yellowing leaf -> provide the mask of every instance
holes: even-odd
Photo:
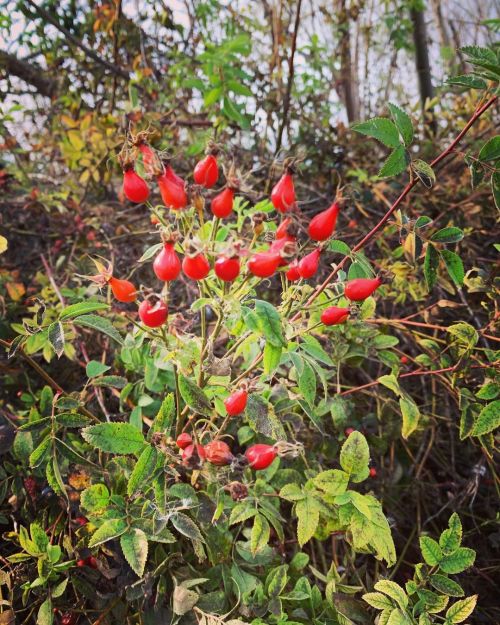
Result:
[[[4,253],[7,250],[8,246],[8,242],[6,238],[2,236],[0,236],[0,254]]]
[[[13,301],[20,301],[26,292],[25,286],[19,282],[6,282],[6,288],[8,293],[10,297]]]

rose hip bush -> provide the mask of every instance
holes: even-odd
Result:
[[[384,178],[410,168],[410,182],[382,220],[352,248],[335,235],[350,197],[343,187],[310,219],[301,212],[293,183],[301,168],[300,158],[285,158],[269,192],[257,203],[245,199],[246,177],[222,146],[212,140],[187,181],[175,173],[176,161],[154,148],[146,131],[130,132],[119,155],[125,198],[149,213],[157,241],[127,270],[107,258],[93,257],[85,276],[86,294],[70,304],[49,310],[39,300],[10,345],[10,355],[22,355],[43,372],[30,355],[73,357],[72,344],[81,331],[104,335],[117,346],[112,364],[90,358],[81,390],[67,394],[52,378],[22,416],[12,448],[16,462],[2,468],[3,489],[9,486],[27,510],[26,521],[5,535],[12,548],[6,560],[15,580],[3,578],[11,603],[18,602],[39,624],[113,621],[272,624],[373,622],[394,625],[464,622],[474,609],[477,596],[466,596],[456,576],[474,565],[475,551],[464,545],[461,519],[452,513],[447,527],[420,536],[420,550],[411,566],[405,561],[406,585],[391,579],[405,556],[396,554],[388,509],[372,490],[378,475],[371,457],[389,444],[381,435],[384,423],[364,422],[355,405],[346,401],[341,371],[374,358],[380,365],[380,376],[366,385],[388,389],[397,417],[395,437],[407,440],[424,432],[429,420],[405,388],[404,377],[444,371],[454,373],[470,361],[485,374],[480,392],[461,391],[460,437],[472,437],[491,456],[498,419],[498,385],[492,380],[499,353],[488,350],[481,361],[472,357],[479,335],[467,322],[450,325],[442,360],[432,360],[441,345],[427,341],[407,372],[408,357],[398,351],[398,338],[377,314],[377,303],[393,294],[393,282],[402,280],[387,265],[374,267],[365,248],[393,214],[402,243],[401,252],[416,262],[424,257],[423,272],[428,289],[433,288],[442,265],[455,285],[463,284],[463,264],[457,252],[448,248],[464,237],[459,227],[434,224],[424,215],[411,223],[396,209],[418,181],[433,184],[434,168],[422,160],[411,160],[412,121],[400,108],[390,105],[391,120],[371,120],[354,128],[393,149],[380,174]],[[481,102],[469,127],[494,101]],[[121,305],[116,313],[110,308],[109,296]],[[175,284],[188,285],[182,299]],[[134,278],[139,266],[146,283]]]

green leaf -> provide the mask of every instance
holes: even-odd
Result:
[[[440,230],[435,233],[430,237],[432,241],[442,243],[454,243],[458,242],[462,240],[464,236],[463,232],[460,228],[454,227],[447,227]]]
[[[30,533],[31,539],[39,551],[40,552],[45,552],[49,543],[49,538],[40,524],[36,522],[30,523]]]
[[[91,422],[91,418],[75,413],[60,413],[55,415],[54,420],[57,424],[62,426],[70,428],[78,428],[88,426]]]
[[[233,92],[236,94],[245,96],[250,97],[253,95],[251,90],[245,85],[237,81],[233,80],[229,80],[225,83],[228,90]]]
[[[159,410],[154,419],[147,437],[149,441],[153,433],[160,432],[169,435],[175,416],[175,410],[176,412],[174,393],[169,393],[163,400]]]
[[[302,490],[298,484],[291,482],[291,483],[284,485],[280,491],[280,497],[288,501],[299,501],[305,498],[306,494]]]
[[[143,575],[148,553],[148,542],[145,534],[141,529],[133,528],[121,536],[120,543],[124,556],[130,566],[139,577]]]
[[[266,579],[265,585],[268,597],[278,597],[284,590],[288,580],[288,566],[286,563],[271,570]]]
[[[398,584],[390,580],[380,580],[375,584],[374,588],[378,591],[385,594],[395,601],[401,608],[405,609],[408,605],[408,598],[403,588]]]
[[[122,338],[109,320],[98,316],[89,314],[90,315],[82,315],[76,318],[73,323],[77,325],[96,330],[108,336],[120,344],[124,344]]]
[[[412,143],[413,139],[413,126],[412,121],[408,114],[400,108],[392,103],[388,103],[388,107],[390,111],[393,120],[404,142],[407,147]]]
[[[474,610],[477,602],[477,595],[473,595],[462,600],[456,602],[448,609],[446,613],[446,617],[448,621],[454,624],[461,623],[466,620],[469,616]]]
[[[433,587],[440,592],[448,596],[455,597],[460,597],[464,595],[464,592],[460,585],[444,575],[436,574],[430,577],[430,582]]]
[[[37,625],[53,625],[54,615],[52,605],[51,597],[48,597],[41,605],[38,611],[37,618]]]
[[[388,119],[377,117],[364,122],[357,123],[351,126],[351,129],[364,135],[369,136],[379,141],[388,147],[397,148],[400,144],[399,133],[395,124]]]
[[[80,316],[80,315],[85,314],[91,313],[100,310],[104,310],[110,308],[107,304],[95,301],[87,301],[78,303],[66,307],[62,310],[59,316],[59,320],[65,320]]]
[[[60,321],[56,321],[48,326],[48,340],[59,359],[64,352],[65,341],[64,336],[64,329],[62,324]]]
[[[440,257],[438,252],[432,244],[428,244],[425,257],[424,264],[424,274],[428,290],[430,292],[436,283],[437,279],[437,273],[439,262]]]
[[[310,493],[306,493],[306,497],[297,502],[295,509],[298,520],[297,527],[297,537],[299,544],[301,547],[312,538],[317,528],[319,521],[319,504],[315,497]]]
[[[209,107],[219,101],[222,97],[224,92],[222,86],[217,86],[206,93],[204,97],[204,106]]]
[[[474,436],[481,436],[493,431],[499,427],[500,427],[500,400],[495,400],[484,407],[479,414],[474,424],[471,434]]]
[[[457,287],[461,287],[463,284],[465,273],[463,263],[459,255],[449,250],[443,249],[440,253],[446,267],[449,275]]]
[[[476,89],[487,89],[487,83],[482,79],[469,74],[452,77],[446,80],[447,84],[459,86]]]
[[[394,605],[388,597],[381,593],[375,592],[367,593],[362,595],[362,599],[372,607],[380,610],[389,609],[394,609]]]
[[[128,423],[113,423],[109,422],[90,426],[82,430],[82,435],[85,441],[104,452],[119,454],[133,454],[141,451],[145,442],[142,432],[132,425]]]
[[[206,416],[210,416],[212,409],[209,399],[201,388],[193,381],[189,378],[183,375],[179,375],[179,388],[181,396],[188,407],[196,413]]]
[[[114,388],[121,389],[125,387],[127,383],[127,379],[121,376],[109,375],[111,376],[105,376],[94,378],[91,382],[93,386],[104,387],[109,387]]]
[[[351,250],[349,246],[344,242],[339,240],[333,239],[328,245],[328,251],[335,253],[341,254],[347,256],[351,254]]]
[[[394,374],[388,374],[378,378],[378,382],[390,390],[398,396],[402,396],[402,392],[400,388],[398,380]]]
[[[457,513],[453,513],[450,517],[448,524],[449,528],[443,531],[439,539],[439,544],[445,554],[451,554],[460,546],[462,539],[462,525],[459,517]]]
[[[264,349],[263,358],[263,362],[264,374],[269,375],[273,373],[277,368],[280,362],[281,358],[282,350],[282,346],[277,347],[273,345],[268,341],[266,341]]]
[[[101,375],[112,368],[98,361],[92,360],[87,363],[86,368],[86,374],[88,378],[92,378]]]
[[[270,527],[266,518],[261,513],[256,514],[251,532],[250,543],[251,553],[255,556],[257,552],[262,550],[268,543],[270,535]]]
[[[349,436],[342,446],[340,454],[340,463],[343,469],[348,473],[351,480],[355,482],[360,482],[368,477],[369,470],[368,466],[369,460],[369,448],[365,437],[359,431],[353,431]]]
[[[31,432],[43,428],[47,426],[51,423],[51,417],[40,418],[29,422],[24,424],[18,428],[18,432]]]
[[[67,495],[64,483],[61,475],[59,465],[55,454],[46,465],[46,475],[47,481],[51,487],[54,491],[56,493],[67,498]]]
[[[129,478],[127,486],[127,494],[131,496],[141,489],[143,493],[150,486],[149,479],[155,470],[158,457],[158,454],[156,448],[148,445],[142,452]]]
[[[496,398],[500,393],[500,384],[493,382],[488,382],[482,386],[480,390],[476,394],[476,398],[483,400],[491,400]]]
[[[412,161],[411,166],[414,173],[420,180],[426,188],[431,188],[434,184],[436,180],[435,172],[429,164],[424,161],[420,159],[416,159]]]
[[[89,548],[91,548],[104,543],[121,535],[127,530],[127,522],[123,519],[111,519],[105,521],[93,534],[88,544]]]
[[[443,554],[440,545],[433,539],[427,536],[421,536],[419,540],[420,545],[420,549],[423,557],[426,563],[431,566],[435,566],[439,564],[443,558]]]
[[[51,447],[52,439],[50,436],[47,436],[34,450],[31,454],[29,459],[30,467],[35,468],[41,464],[45,458]]]
[[[301,394],[309,406],[313,407],[316,396],[316,390],[317,384],[315,371],[311,365],[305,359],[303,362],[303,369],[298,379],[298,386]]]
[[[262,397],[255,393],[251,393],[248,398],[245,414],[247,421],[254,431],[274,440],[286,440],[286,435],[284,428],[274,411],[273,406]]]
[[[83,509],[91,513],[98,513],[103,510],[109,505],[110,497],[109,489],[103,484],[93,484],[81,493],[80,502]]]
[[[196,541],[205,542],[203,537],[197,525],[190,517],[183,513],[176,513],[171,515],[170,520],[172,524],[178,532],[191,539]]]
[[[388,619],[386,625],[413,625],[413,621],[409,615],[403,610],[399,609],[393,610]]]
[[[54,598],[58,598],[64,595],[68,582],[69,582],[69,578],[65,578],[65,579],[51,589],[51,597]]]
[[[500,135],[498,135],[493,137],[486,142],[481,149],[479,153],[478,158],[481,162],[485,162],[492,161],[500,159]]]
[[[349,475],[344,471],[337,469],[330,470],[324,471],[314,477],[314,483],[316,487],[330,495],[336,496],[345,493],[349,479]]]
[[[255,300],[255,312],[259,320],[259,328],[266,340],[276,347],[286,346],[286,343],[283,337],[282,324],[280,314],[274,306],[268,302],[261,300]]]
[[[399,400],[400,407],[402,415],[402,435],[405,440],[417,429],[420,418],[420,411],[417,405],[411,398],[402,396]]]
[[[460,573],[474,564],[476,554],[474,550],[465,547],[461,547],[452,553],[444,556],[440,563],[440,567],[445,573],[452,574]]]
[[[405,171],[410,162],[410,158],[408,153],[404,146],[398,146],[387,158],[378,174],[378,178],[386,178],[395,176]]]
[[[242,523],[250,518],[254,517],[257,511],[253,503],[248,502],[236,503],[236,505],[231,511],[229,522],[230,526],[237,523]]]

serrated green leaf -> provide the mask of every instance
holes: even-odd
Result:
[[[161,432],[168,436],[175,417],[175,399],[173,393],[169,393],[163,400],[159,410],[154,419],[147,437],[149,441],[155,432]]]
[[[451,554],[444,556],[440,563],[440,567],[445,573],[452,574],[460,573],[473,565],[476,555],[474,550],[464,547],[460,547]]]
[[[305,359],[303,362],[303,369],[301,375],[299,376],[298,383],[299,390],[302,396],[308,404],[313,407],[316,396],[316,390],[317,384],[315,371],[311,365]]]
[[[397,106],[391,103],[388,103],[388,107],[390,111],[393,120],[404,142],[407,147],[412,143],[413,139],[413,126],[412,121],[410,117],[407,113]]]
[[[336,496],[345,493],[349,479],[349,475],[344,471],[337,469],[332,469],[318,473],[314,478],[314,483],[316,487],[330,495]]]
[[[197,541],[204,542],[204,539],[197,525],[190,517],[183,513],[179,513],[171,514],[170,520],[175,529],[182,534],[186,536],[192,540]]]
[[[388,157],[384,163],[378,174],[378,178],[387,178],[399,175],[406,170],[410,162],[409,154],[404,146],[397,146]]]
[[[459,517],[457,513],[453,513],[450,517],[448,524],[449,528],[443,531],[439,539],[439,544],[445,554],[451,554],[460,546],[462,539],[462,525]]]
[[[351,254],[351,249],[345,242],[335,239],[330,241],[327,248],[329,252],[341,254],[347,256]]]
[[[388,609],[393,610],[395,606],[389,598],[385,595],[381,593],[375,592],[367,593],[362,595],[362,599],[372,607],[381,610]]]
[[[127,522],[123,519],[111,519],[105,521],[93,534],[89,541],[88,547],[91,548],[104,543],[121,535],[127,530]]]
[[[266,340],[276,347],[285,346],[286,344],[283,335],[281,318],[279,313],[275,307],[268,302],[261,300],[255,300],[255,313],[259,321],[259,328]]]
[[[87,427],[82,432],[83,438],[90,444],[105,452],[119,454],[131,454],[140,452],[144,445],[145,441],[141,432],[135,427],[128,423],[115,423],[107,422]]]
[[[155,447],[148,445],[142,452],[137,461],[128,481],[127,488],[127,494],[130,496],[134,495],[137,491],[142,490],[143,492],[151,485],[148,481],[155,469],[158,457],[157,451]]]
[[[420,544],[420,549],[425,562],[431,566],[435,566],[439,564],[443,557],[443,554],[440,545],[433,539],[427,536],[421,536],[419,540]]]
[[[365,122],[357,123],[351,126],[351,129],[364,135],[369,136],[379,141],[388,147],[397,148],[400,144],[399,133],[397,128],[391,120],[378,117],[380,118],[373,118]]]
[[[452,623],[455,624],[461,623],[467,619],[470,614],[474,611],[477,601],[477,595],[473,595],[462,600],[456,602],[447,610],[446,615],[447,620]]]
[[[50,436],[47,436],[30,455],[29,461],[32,468],[35,468],[41,464],[45,458],[49,451],[51,447],[52,439]]]
[[[464,236],[463,232],[460,228],[454,227],[447,227],[440,230],[435,233],[430,237],[432,241],[442,243],[454,243],[458,242],[462,240]]]
[[[52,625],[54,620],[54,615],[52,606],[52,602],[50,596],[44,600],[39,609],[37,615],[37,625]]]
[[[282,350],[282,346],[277,347],[273,345],[268,341],[266,341],[263,354],[263,366],[264,374],[269,375],[273,373],[277,368],[280,362],[281,358]]]
[[[448,596],[455,597],[460,597],[464,595],[464,592],[460,585],[449,578],[443,575],[435,574],[430,577],[430,582],[433,587],[440,592]]]
[[[298,520],[297,525],[297,537],[299,544],[301,547],[312,538],[317,528],[319,520],[319,505],[313,494],[307,493],[305,498],[298,501],[295,508]]]
[[[270,534],[270,527],[266,518],[261,513],[256,514],[251,532],[250,545],[251,551],[254,556],[266,546],[269,540]]]
[[[257,511],[253,503],[247,502],[243,502],[237,504],[231,511],[229,522],[230,526],[237,523],[241,523],[255,516]]]
[[[474,76],[470,74],[466,74],[453,77],[446,80],[446,84],[459,86],[476,89],[487,89],[487,83],[481,78]]]
[[[199,414],[206,416],[210,416],[212,409],[210,401],[202,389],[192,380],[184,375],[179,375],[179,390],[183,400],[190,409]]]
[[[112,368],[98,361],[92,360],[87,363],[86,368],[86,373],[87,377],[92,378],[101,375]]]
[[[254,431],[274,440],[286,440],[286,434],[284,428],[274,411],[273,406],[262,397],[256,393],[251,393],[248,398],[245,414],[247,421]]]
[[[104,509],[109,505],[110,495],[109,491],[104,484],[93,484],[81,493],[80,500],[81,507],[85,510],[92,513],[97,513]]]
[[[349,436],[342,446],[340,454],[340,463],[345,472],[349,474],[349,478],[354,482],[360,482],[368,477],[369,469],[368,465],[369,461],[369,448],[365,437],[359,431],[353,431]]]
[[[408,605],[408,598],[403,588],[398,584],[390,580],[380,580],[375,584],[374,588],[378,591],[385,594],[395,601],[401,608],[405,609]]]
[[[147,559],[148,553],[148,542],[145,534],[141,529],[133,528],[120,536],[120,543],[122,550],[124,556],[130,566],[139,577],[142,577]]]
[[[496,430],[500,425],[500,400],[494,400],[483,408],[476,419],[472,430],[471,435],[476,436],[482,436]]]
[[[51,324],[48,328],[48,340],[59,359],[64,352],[65,341],[63,324],[59,321],[56,321]]]
[[[489,139],[482,147],[479,153],[478,158],[481,162],[486,162],[500,159],[500,134]]]

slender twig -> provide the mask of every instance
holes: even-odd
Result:
[[[282,121],[278,133],[275,151],[275,155],[280,152],[283,136],[288,120],[291,96],[291,92],[294,80],[294,74],[295,70],[294,65],[294,60],[296,49],[298,31],[300,23],[300,17],[302,0],[298,0],[295,22],[290,55],[288,61],[289,67],[287,87],[284,99]]]

